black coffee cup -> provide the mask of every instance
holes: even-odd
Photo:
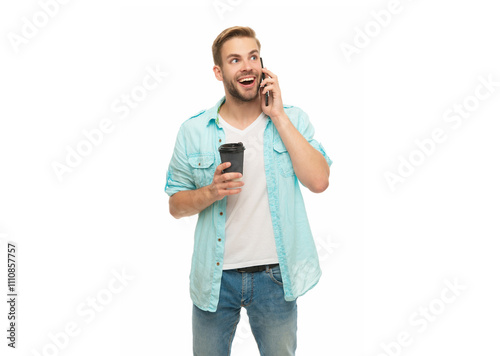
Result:
[[[222,145],[218,148],[220,155],[221,159],[221,163],[227,162],[231,162],[231,166],[221,172],[223,173],[234,172],[238,172],[243,174],[243,170],[244,152],[245,148],[242,142],[236,143],[227,143]]]

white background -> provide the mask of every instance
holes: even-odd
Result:
[[[491,355],[500,351],[497,341],[500,291],[498,284],[499,147],[500,62],[498,13],[488,1],[320,1],[279,1],[221,0],[226,12],[216,12],[214,1],[68,1],[43,17],[42,5],[50,1],[20,1],[1,5],[0,130],[0,254],[2,300],[0,314],[2,355],[7,348],[6,241],[18,244],[18,348],[12,354],[35,355],[191,355],[191,305],[188,280],[196,217],[175,220],[168,212],[168,196],[164,193],[165,175],[180,123],[201,110],[213,106],[224,92],[212,71],[211,44],[220,31],[232,25],[252,26],[261,42],[265,65],[279,76],[284,102],[304,108],[332,162],[329,189],[320,195],[302,189],[324,274],[318,285],[298,300],[298,355]],[[53,164],[67,164],[68,151],[84,144],[83,130],[96,130],[103,119],[111,122],[114,128],[59,180]],[[111,108],[117,99],[139,89],[150,68],[169,73],[124,118]],[[233,355],[258,355],[257,347],[244,314],[233,345]],[[442,116],[465,102],[471,108],[458,128]],[[387,171],[400,176],[401,160],[418,160],[392,189],[386,178]],[[479,89],[483,99],[473,98],[482,79],[498,83],[490,91]],[[428,144],[435,129],[441,129],[446,138],[439,143]],[[69,324],[78,330],[76,337],[62,334]],[[341,47],[359,45],[353,55],[346,55]],[[132,279],[120,284],[114,275],[123,273]],[[420,149],[415,141],[428,143],[426,154]],[[100,311],[91,312],[93,297]]]

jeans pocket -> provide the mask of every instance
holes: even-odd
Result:
[[[277,284],[281,286],[283,285],[283,283],[280,268],[279,266],[275,266],[275,267],[269,269],[266,272],[272,281]]]

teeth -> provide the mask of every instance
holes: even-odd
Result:
[[[252,81],[255,79],[253,78],[245,78],[241,80],[238,82]]]

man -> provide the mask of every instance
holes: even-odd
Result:
[[[225,95],[215,106],[192,117],[181,125],[167,173],[166,193],[170,196],[169,205],[171,215],[177,218],[198,214],[190,277],[190,291],[193,304],[193,345],[194,355],[218,356],[229,355],[242,305],[246,308],[252,331],[262,355],[294,355],[296,347],[297,313],[296,299],[315,286],[321,275],[318,256],[308,222],[299,183],[316,193],[323,192],[329,185],[329,167],[332,162],[319,142],[313,139],[314,129],[305,113],[297,107],[283,105],[277,75],[260,65],[260,43],[250,27],[231,27],[219,34],[212,46],[215,77],[224,84]],[[221,172],[230,166],[230,162],[221,162],[218,146],[231,142],[241,142],[245,145],[243,174]],[[265,93],[269,93],[268,106],[265,105]],[[260,83],[262,72],[267,77]]]

